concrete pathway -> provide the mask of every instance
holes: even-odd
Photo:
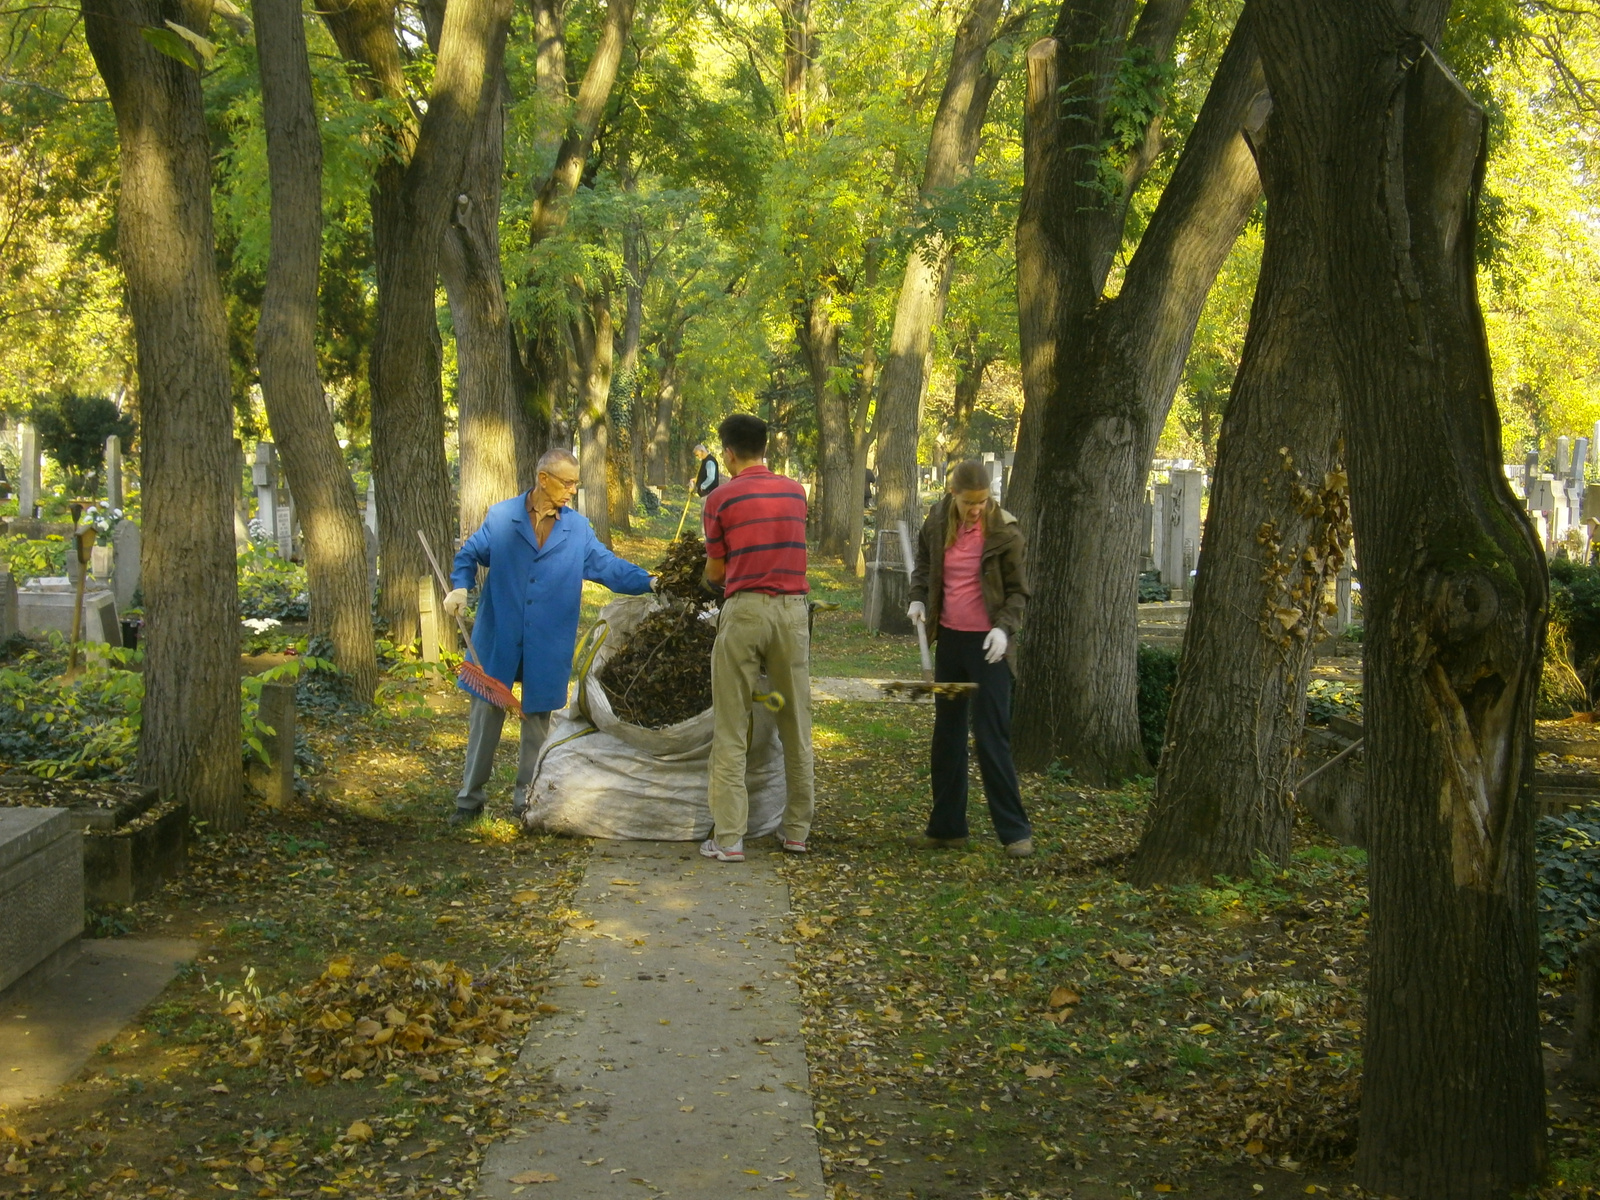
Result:
[[[489,1149],[478,1195],[497,1199],[527,1192],[526,1199],[673,1196],[683,1200],[720,1200],[749,1195],[824,1200],[823,1175],[814,1135],[798,993],[787,948],[778,944],[788,909],[788,890],[776,871],[777,849],[752,849],[745,864],[720,864],[700,857],[693,843],[598,843],[573,907],[582,913],[554,959],[552,1001],[562,1012],[534,1025],[519,1066],[560,1091],[559,1118]]]
[[[0,1112],[43,1099],[74,1077],[101,1044],[111,1040],[165,987],[183,964],[193,960],[202,943],[190,939],[160,938],[84,940],[80,954],[70,966],[0,1002]]]
[[[884,701],[888,699],[880,689],[879,685],[883,680],[872,678],[838,677],[820,677],[811,679],[811,696],[812,700],[835,701]],[[906,677],[917,678],[917,673],[913,672]]]

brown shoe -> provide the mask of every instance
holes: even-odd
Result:
[[[937,838],[924,834],[919,834],[906,839],[908,847],[920,850],[965,848],[970,840],[966,837],[952,838]]]
[[[1008,844],[1004,848],[1006,855],[1015,858],[1027,858],[1033,856],[1034,852],[1033,841],[1030,837]]]

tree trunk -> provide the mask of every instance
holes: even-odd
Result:
[[[850,426],[850,397],[837,388],[835,375],[839,366],[839,328],[831,314],[832,292],[824,288],[803,305],[797,321],[797,337],[806,361],[817,422],[817,495],[811,503],[818,556],[844,560],[849,530],[849,499],[853,448]]]
[[[223,297],[215,266],[210,151],[199,72],[155,50],[137,31],[172,21],[203,32],[208,22],[209,6],[147,0],[85,0],[82,7],[88,44],[112,101],[120,145],[118,242],[137,347],[142,434],[143,534],[141,568],[146,611],[144,695],[139,758],[140,780],[184,801],[216,831],[243,825],[238,668],[238,621],[231,476],[234,462],[230,376]]]
[[[1549,592],[1544,565],[1531,525],[1505,480],[1488,350],[1475,288],[1476,207],[1485,158],[1485,117],[1427,45],[1443,25],[1442,0],[1413,4],[1407,21],[1385,0],[1262,0],[1262,52],[1274,96],[1273,139],[1283,139],[1317,200],[1319,252],[1327,268],[1333,350],[1346,399],[1353,517],[1361,552],[1366,638],[1366,781],[1370,827],[1370,977],[1357,1179],[1369,1191],[1408,1197],[1501,1198],[1536,1184],[1544,1166],[1546,1121],[1537,1000],[1533,843],[1533,718]],[[1305,156],[1325,140],[1330,149],[1324,169]]]
[[[1024,180],[1016,234],[1017,290],[1022,379],[1026,402],[1019,426],[1015,459],[1006,505],[1021,518],[1026,534],[1033,536],[1033,480],[1044,420],[1060,374],[1074,369],[1071,358],[1057,342],[1100,301],[1108,273],[1123,241],[1127,213],[1135,190],[1162,149],[1160,115],[1141,128],[1125,129],[1127,115],[1115,101],[1125,72],[1157,70],[1168,64],[1191,0],[1148,0],[1130,34],[1134,5],[1126,0],[1065,0],[1052,35],[1029,47],[1024,112]]]
[[[647,478],[651,485],[665,487],[669,482],[669,462],[671,446],[671,425],[678,397],[678,358],[682,325],[675,324],[663,339],[659,351],[658,382],[655,403],[653,427],[647,452]]]
[[[609,512],[609,431],[608,404],[613,368],[613,332],[609,292],[597,289],[584,300],[584,311],[572,321],[573,340],[582,385],[578,416],[580,483],[584,493],[584,514],[593,526],[597,538],[609,548],[611,544]]]
[[[862,321],[862,351],[851,431],[852,448],[849,519],[846,547],[845,565],[858,575],[864,574],[863,542],[865,519],[865,484],[869,452],[876,432],[872,406],[876,394],[878,373],[876,305],[871,301],[876,292],[882,251],[881,241],[874,239],[868,245],[865,267],[865,293],[867,300]]]
[[[344,463],[318,371],[315,339],[322,224],[322,145],[314,104],[304,24],[299,0],[255,0],[254,11],[271,190],[271,248],[256,340],[263,397],[303,532],[313,631],[331,637],[335,660],[350,679],[354,697],[364,705],[372,702],[377,680],[365,540],[351,479]]]
[[[457,393],[460,465],[459,528],[463,538],[477,529],[489,507],[522,491],[517,430],[520,416],[512,362],[514,347],[501,268],[499,225],[504,129],[504,38],[485,76],[478,116],[456,193],[452,217],[445,236],[440,265],[454,327],[459,368]]]
[[[1037,439],[1030,562],[1035,596],[1020,657],[1014,747],[1019,767],[1038,770],[1061,758],[1088,783],[1110,783],[1148,771],[1137,715],[1136,572],[1143,491],[1154,446],[1173,398],[1205,296],[1260,194],[1256,169],[1240,132],[1261,94],[1261,74],[1246,13],[1235,30],[1197,121],[1115,298],[1103,299],[1058,328],[1053,339],[1056,370],[1050,392],[1029,399]],[[1076,286],[1105,282],[1092,256],[1082,255]]]
[[[640,479],[634,465],[640,457],[639,444],[638,364],[642,331],[644,275],[640,243],[641,235],[636,222],[631,217],[623,233],[625,281],[624,290],[626,307],[617,374],[623,399],[618,405],[627,424],[619,430],[617,421],[612,422],[612,445],[610,449],[609,494],[611,526],[618,532],[631,533],[631,516]],[[631,191],[634,182],[629,178],[624,185]]]
[[[914,531],[923,520],[917,460],[921,414],[934,328],[941,318],[950,287],[954,247],[940,237],[918,245],[906,263],[878,404],[878,527],[891,528],[902,519]],[[945,83],[933,121],[918,204],[926,212],[947,190],[971,174],[981,140],[981,132],[997,78],[986,59],[1007,0],[974,0],[955,37]],[[904,617],[909,583],[902,573],[882,573],[876,582],[883,595],[881,628],[909,633],[911,623]],[[859,508],[864,489],[865,446],[858,458],[862,478],[854,499]]]
[[[488,77],[500,59],[510,15],[509,0],[453,0],[444,13],[428,105],[416,133],[402,129],[394,155],[378,166],[372,204],[377,284],[377,322],[371,357],[373,471],[377,485],[382,580],[380,606],[395,644],[410,645],[418,636],[417,586],[430,573],[416,535],[420,529],[441,556],[453,545],[457,523],[445,453],[440,338],[435,309],[435,289],[442,250]],[[324,14],[343,55],[364,66],[365,86],[390,100],[408,103],[391,8],[382,0],[353,0]]]

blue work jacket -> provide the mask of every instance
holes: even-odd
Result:
[[[566,704],[579,617],[583,580],[595,581],[621,594],[643,594],[650,590],[650,573],[612,553],[598,540],[588,519],[569,507],[562,507],[541,549],[537,542],[522,494],[492,506],[479,529],[460,547],[453,562],[452,587],[472,588],[478,566],[489,568],[471,641],[486,673],[508,685],[520,678],[524,713],[552,711]]]

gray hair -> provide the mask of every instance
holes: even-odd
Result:
[[[709,449],[705,443],[698,443],[693,448],[694,452],[709,454]]]
[[[579,465],[579,461],[572,451],[560,447],[547,450],[539,459],[537,465],[537,471],[541,473],[547,473],[549,469],[559,464],[571,465],[575,467]]]

